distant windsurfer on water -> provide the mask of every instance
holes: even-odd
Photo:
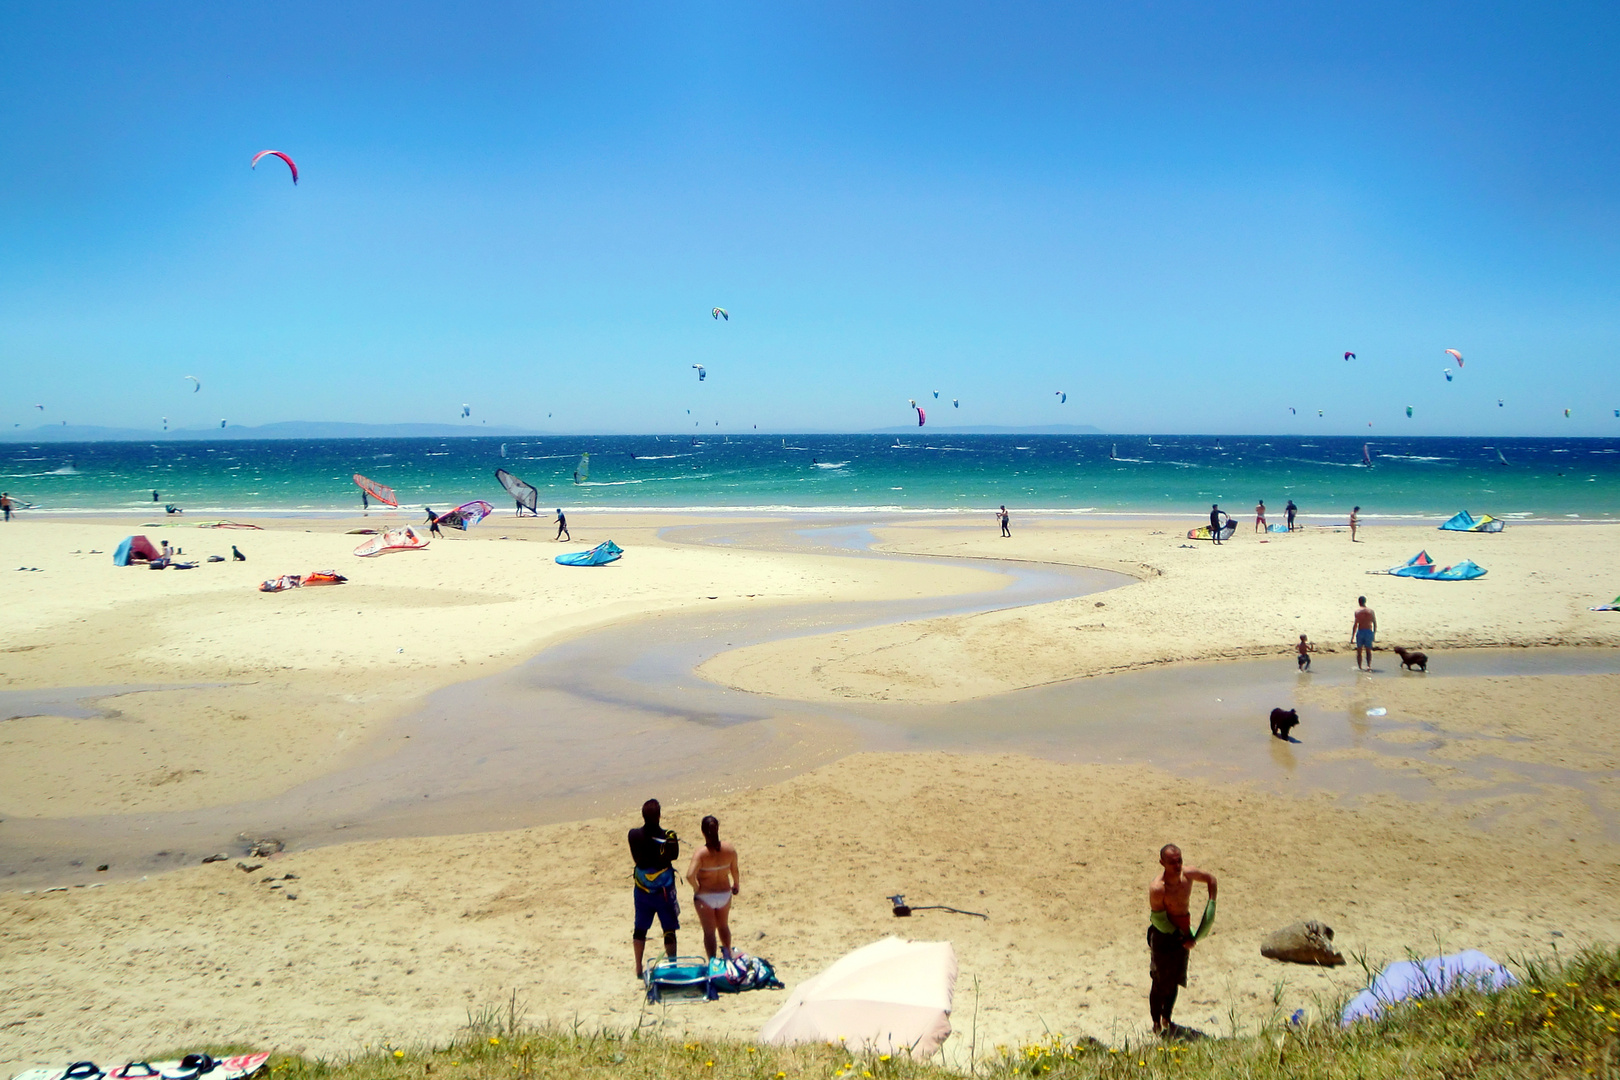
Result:
[[[560,541],[566,540],[571,542],[571,535],[569,531],[565,514],[559,507],[556,511],[557,536],[553,539]]]

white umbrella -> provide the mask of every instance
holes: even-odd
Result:
[[[780,1011],[763,1028],[760,1041],[769,1044],[846,1041],[848,1045],[885,1053],[908,1052],[920,1060],[932,1056],[951,1032],[949,1018],[958,966],[949,942],[909,942],[891,936],[848,954],[817,975],[796,986]]]

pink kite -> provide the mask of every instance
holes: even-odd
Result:
[[[275,150],[265,150],[256,154],[253,158],[250,167],[255,168],[260,160],[267,155],[279,157],[290,169],[293,183],[297,185],[299,176],[298,168],[292,159],[285,153]]]

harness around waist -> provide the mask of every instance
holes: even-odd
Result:
[[[633,873],[634,881],[637,889],[648,892],[673,887],[675,880],[673,870],[670,866],[654,871],[647,871],[640,867],[635,867]]]

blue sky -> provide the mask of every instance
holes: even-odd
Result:
[[[907,398],[961,399],[932,423],[1086,423],[1117,432],[1330,432],[1620,435],[1620,8],[1610,5],[959,4],[278,4],[8,4],[0,17],[0,421],[154,427],[308,419],[453,422],[466,402],[476,423],[611,430],[859,430],[908,422]],[[288,151],[303,171],[296,188],[278,163],[247,164],[264,148]],[[1461,349],[1467,365],[1448,385],[1446,347]]]

